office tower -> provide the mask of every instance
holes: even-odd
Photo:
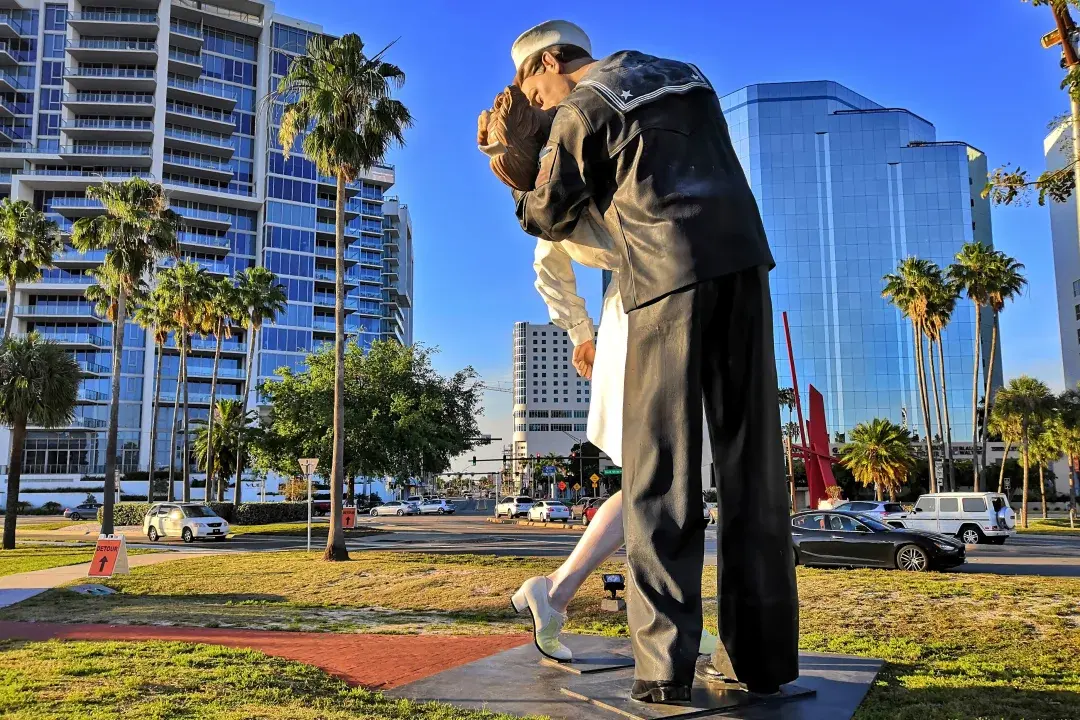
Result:
[[[1080,255],[1075,194],[1064,203],[1049,202],[1052,234],[1052,241],[1064,381],[1066,388],[1076,388],[1080,382]],[[1044,150],[1048,170],[1059,170],[1073,155],[1070,127],[1066,124],[1056,127],[1044,140]]]
[[[111,0],[101,5],[29,1],[0,12],[0,169],[0,190],[43,209],[67,234],[76,218],[103,212],[101,204],[86,197],[87,186],[139,176],[161,182],[185,224],[178,238],[183,257],[196,262],[214,276],[228,277],[259,263],[276,273],[288,292],[288,310],[263,328],[254,366],[257,380],[271,379],[278,367],[299,367],[307,353],[333,338],[335,180],[321,175],[300,152],[285,158],[276,141],[281,104],[265,100],[319,26],[275,14],[273,4],[249,0]],[[110,391],[111,328],[83,298],[90,269],[101,263],[103,252],[79,253],[67,247],[40,281],[18,288],[13,331],[35,331],[67,346],[84,372],[75,421],[56,431],[29,430],[25,453],[24,485],[71,480],[102,473]],[[347,331],[363,346],[382,336],[411,341],[412,237],[406,207],[384,196],[395,181],[394,167],[379,164],[346,188]],[[150,431],[156,356],[153,339],[130,322],[124,336],[119,442],[121,471],[146,470],[151,466]],[[169,467],[174,395],[177,391],[178,353],[171,337],[163,351],[164,370],[153,465]],[[189,362],[189,396],[192,420],[207,417],[214,339],[195,337]],[[223,345],[217,398],[241,399],[248,335],[239,328]],[[124,483],[124,491],[145,494],[145,484]],[[7,431],[0,433],[0,453],[8,454]]]
[[[810,382],[823,393],[829,433],[847,433],[857,424],[880,416],[923,433],[911,324],[881,296],[882,278],[908,256],[917,256],[947,267],[963,243],[974,240],[992,246],[989,204],[980,194],[986,180],[986,156],[961,141],[938,141],[933,124],[907,110],[883,107],[837,83],[824,81],[751,85],[721,98],[734,144],[760,208],[777,265],[771,275],[777,367],[780,387],[792,386],[781,314],[787,310],[802,393]],[[945,369],[954,442],[970,436],[974,321],[972,304],[962,298],[944,335]],[[982,358],[988,357],[990,322],[985,315]],[[994,372],[994,384],[1001,385],[1000,353]]]

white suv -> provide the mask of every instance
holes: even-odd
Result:
[[[528,496],[505,496],[496,506],[495,515],[496,519],[505,516],[510,518],[527,516],[533,504],[533,499]]]
[[[212,538],[219,541],[224,540],[229,531],[229,524],[206,505],[191,503],[156,503],[145,514],[143,524],[143,531],[151,541],[156,541],[161,537],[181,537],[187,544],[197,539]]]
[[[1015,534],[1015,515],[1004,495],[993,492],[952,492],[921,495],[913,511],[900,521],[905,528],[920,530],[955,536],[967,544],[990,543],[1003,544],[1007,538]]]

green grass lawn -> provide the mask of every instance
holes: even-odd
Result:
[[[1071,528],[1069,522],[1068,518],[1052,518],[1044,520],[1040,518],[1036,518],[1029,516],[1029,526],[1027,529],[1017,526],[1018,533],[1025,534],[1048,535],[1080,535],[1080,520],[1078,520],[1076,528]]]
[[[494,720],[508,716],[466,711],[435,703],[420,704],[386,698],[380,694],[352,687],[317,668],[251,651],[214,646],[156,642],[22,642],[0,641],[0,716],[8,720],[87,720],[101,718],[128,720],[170,720],[181,717],[202,720],[237,720],[256,717],[265,720]]]
[[[876,657],[887,662],[858,715],[861,720],[927,720],[931,718],[1080,718],[1080,579],[960,574],[917,574],[871,570],[849,571],[798,568],[801,609],[801,645],[804,649]],[[552,570],[556,559],[441,556],[401,553],[363,553],[346,563],[324,563],[314,554],[292,552],[211,556],[134,569],[132,574],[106,581],[122,593],[106,597],[87,597],[56,589],[0,612],[0,619],[129,623],[171,622],[194,625],[380,632],[517,632],[528,626],[508,609],[507,597],[524,578]],[[586,584],[571,607],[568,631],[626,635],[625,615],[599,611],[602,588],[599,578]],[[705,569],[706,623],[715,630],[715,569]]]
[[[89,562],[93,556],[93,547],[50,546],[28,545],[19,545],[13,550],[0,550],[0,576]],[[149,550],[128,549],[129,555],[153,552]]]
[[[36,523],[22,522],[17,522],[16,529],[18,531],[32,532],[37,531],[49,531],[63,529],[77,525],[82,525],[89,521],[84,520],[82,521],[59,520]]]

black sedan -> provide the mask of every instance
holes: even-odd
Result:
[[[868,516],[856,513],[839,511],[808,511],[792,515],[792,531],[796,563],[809,566],[847,566],[893,568],[917,572],[958,566],[965,562],[965,546],[954,538],[935,534],[897,528],[886,525]]]

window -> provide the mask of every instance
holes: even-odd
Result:
[[[1073,281],[1073,291],[1074,297],[1080,296],[1080,280]]]
[[[1075,305],[1075,314],[1076,320],[1080,321],[1080,304],[1076,304],[1078,305]]]
[[[792,520],[792,525],[797,528],[809,530],[822,530],[826,529],[825,515],[821,514],[815,514],[813,515],[805,515],[797,517]]]
[[[963,498],[962,501],[963,511],[966,513],[981,513],[986,512],[987,508],[985,500],[982,498]]]
[[[937,508],[937,503],[936,498],[921,497],[916,504],[915,508],[916,512],[934,512]]]
[[[874,504],[867,502],[851,502],[843,509],[855,512],[865,512],[874,509]]]
[[[959,511],[959,503],[957,498],[940,498],[940,512],[945,513],[955,513]]]
[[[829,529],[833,531],[848,532],[856,532],[858,524],[852,518],[841,515],[829,515]]]

